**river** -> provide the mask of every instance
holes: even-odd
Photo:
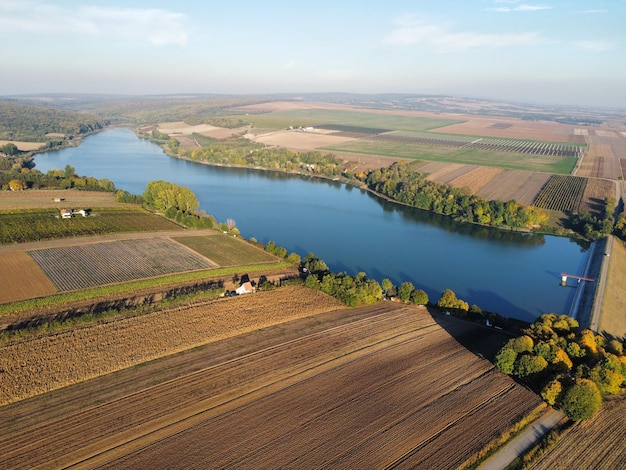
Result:
[[[233,218],[244,237],[254,237],[264,243],[271,241],[303,256],[311,252],[324,259],[332,270],[353,275],[361,271],[380,281],[387,276],[396,286],[407,280],[427,292],[431,301],[436,302],[443,290],[450,288],[462,299],[483,309],[527,321],[547,312],[568,313],[575,289],[560,286],[560,272],[579,274],[588,249],[567,238],[534,234],[522,234],[457,223],[450,219],[385,201],[365,191],[336,182],[248,169],[214,167],[168,157],[158,146],[139,138],[129,129],[113,129],[87,137],[80,146],[36,155],[36,168],[45,173],[52,168],[63,169],[68,163],[81,175],[111,179],[118,188],[140,195],[150,180],[165,180],[189,187],[198,197],[201,209],[215,216],[220,223]]]

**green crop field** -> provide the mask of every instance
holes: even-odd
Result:
[[[402,142],[371,140],[356,140],[335,146],[324,147],[323,150],[376,155],[412,159],[497,167],[501,168],[561,174],[570,174],[577,162],[577,158],[565,157],[543,156],[505,152],[500,152],[467,148],[458,148]]]
[[[255,127],[286,128],[290,126],[317,126],[325,124],[340,124],[348,126],[421,132],[463,122],[459,120],[435,119],[355,111],[313,109],[277,112],[267,114],[243,116],[240,118],[252,123]]]
[[[10,211],[0,213],[0,244],[18,243],[68,237],[93,235],[120,232],[162,231],[169,230],[183,230],[180,226],[162,217],[140,208],[126,208],[122,209],[104,208],[102,209],[94,209],[89,217],[75,216],[69,219],[58,218],[59,212],[53,209]]]
[[[256,247],[233,237],[223,234],[218,234],[209,236],[189,236],[174,238],[172,239],[184,245],[211,260],[220,266],[234,266],[251,264],[272,263],[277,263],[277,257]]]

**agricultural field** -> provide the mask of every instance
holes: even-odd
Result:
[[[624,154],[625,147],[615,153],[611,144],[615,141],[622,141],[626,142],[626,139],[619,139],[599,137],[594,135],[584,136],[588,144],[589,151],[578,165],[574,174],[578,176],[582,176],[598,178],[618,179],[623,176],[619,161],[619,156]]]
[[[557,444],[531,468],[538,470],[545,470],[579,468],[585,468],[597,470],[610,470],[626,468],[626,440],[624,430],[626,426],[626,400],[622,397],[613,397],[605,401],[599,412],[589,420],[579,422],[575,424],[563,434]]]
[[[137,279],[153,277],[173,273],[212,268],[217,266],[205,258],[183,247],[164,238],[153,238],[96,243],[44,249],[29,251],[30,255],[59,291],[77,290],[102,285],[124,282]]]
[[[0,279],[2,287],[0,290],[0,303],[14,302],[35,297],[41,297],[54,294],[58,291],[55,286],[41,269],[26,252],[14,252],[0,255]]]
[[[602,298],[601,310],[598,325],[598,331],[606,335],[626,340],[626,315],[623,308],[626,304],[626,290],[624,287],[626,284],[626,243],[613,236],[612,250],[610,255],[605,289]]]
[[[326,109],[313,108],[297,110],[274,112],[270,114],[248,115],[241,118],[251,122],[255,127],[267,128],[284,129],[291,126],[296,127],[321,126],[326,129],[328,125],[337,125],[361,128],[422,132],[448,125],[463,122],[457,119],[451,119],[428,117],[420,117],[413,115],[403,115],[384,113],[369,110],[363,111],[340,109]]]
[[[234,238],[223,234],[218,234],[209,236],[193,236],[177,237],[171,238],[175,241],[182,244],[222,267],[266,263],[275,263],[277,259],[275,256],[257,247]]]
[[[493,167],[477,167],[469,166],[470,170],[467,172],[450,181],[450,184],[455,187],[462,188],[466,188],[473,194],[477,193],[479,190],[498,175],[505,170]]]
[[[28,151],[37,150],[45,146],[47,144],[40,142],[16,141],[0,140],[0,146],[4,145],[8,143],[12,143],[21,151]]]
[[[120,232],[162,231],[183,230],[181,226],[165,218],[140,208],[94,208],[89,217],[75,216],[69,219],[63,219],[59,217],[59,211],[51,209],[37,209],[6,211],[0,213],[0,245],[69,237],[88,236]]]
[[[546,184],[537,196],[533,204],[538,207],[543,209],[566,212],[573,212],[577,211],[583,199],[588,179],[581,177],[558,175],[552,175]]]
[[[467,148],[490,151],[559,157],[568,157],[579,158],[584,154],[585,144],[573,144],[569,143],[497,138],[484,137],[465,135],[440,135],[429,133],[388,132],[388,133],[375,135],[367,138],[375,140],[394,142],[402,142],[410,144],[419,144],[457,148]]]
[[[584,138],[576,134],[576,126],[549,121],[524,120],[508,117],[466,115],[463,122],[432,130],[437,133],[469,135],[489,137],[532,140],[556,142],[584,142]]]
[[[58,210],[71,207],[78,208],[92,208],[96,207],[101,208],[126,207],[126,204],[117,202],[113,193],[109,192],[64,190],[29,190],[25,191],[0,191],[0,211],[31,209],[36,209],[53,208]]]
[[[617,193],[617,189],[616,182],[611,180],[594,178],[588,178],[587,182],[581,203],[578,209],[579,212],[588,212],[596,214],[604,212],[604,202],[606,198],[613,197],[616,201],[620,199]]]
[[[505,341],[493,330],[479,336],[474,325],[447,317],[432,316],[424,308],[387,303],[355,309],[334,310],[327,302],[323,310],[320,293],[293,287],[280,303],[281,289],[245,298],[226,299],[198,308],[192,321],[187,310],[176,311],[172,325],[162,324],[159,317],[137,318],[77,330],[60,338],[52,337],[39,344],[19,344],[3,348],[0,361],[9,356],[37,358],[27,366],[36,370],[38,361],[47,363],[43,375],[58,374],[57,366],[69,361],[82,371],[95,363],[112,364],[117,356],[133,357],[136,350],[152,349],[201,330],[198,339],[211,344],[133,368],[0,408],[0,449],[5,464],[11,468],[31,468],[38,465],[60,467],[76,464],[81,468],[197,467],[264,468],[362,467],[381,468],[392,465],[404,468],[455,468],[540,404],[540,398],[498,371],[486,360],[464,348]],[[216,342],[220,323],[230,332],[247,330],[236,325],[243,321],[256,326],[256,321],[278,315],[285,319],[291,314],[302,319]],[[36,375],[20,370],[30,380],[40,380]],[[315,308],[304,315],[304,303]]]
[[[220,340],[288,321],[343,308],[340,302],[318,291],[311,291],[299,285],[268,291],[259,292],[251,296],[241,296],[210,300],[108,322],[93,323],[82,327],[32,338],[28,340],[0,344],[0,368],[3,374],[0,383],[0,415],[4,412],[2,406],[142,363]]]
[[[562,174],[570,174],[577,162],[577,158],[520,154],[504,151],[481,149],[469,147],[452,147],[411,142],[384,140],[360,139],[351,141],[338,145],[324,147],[319,150],[338,152],[388,156],[404,159],[412,159],[473,165],[490,166],[501,168]]]

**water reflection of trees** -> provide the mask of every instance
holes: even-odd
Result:
[[[458,222],[449,217],[395,203],[368,192],[369,197],[379,203],[385,212],[396,212],[401,215],[403,219],[428,224],[449,232],[504,243],[521,244],[537,246],[545,244],[545,236],[541,234],[527,233],[511,231],[507,231],[473,224]]]

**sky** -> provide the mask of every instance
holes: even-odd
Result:
[[[54,93],[176,94],[184,93],[253,94],[330,92],[439,94],[527,103],[626,108],[626,0],[393,0],[379,1],[183,0],[173,1],[151,0],[0,0],[0,95]]]

